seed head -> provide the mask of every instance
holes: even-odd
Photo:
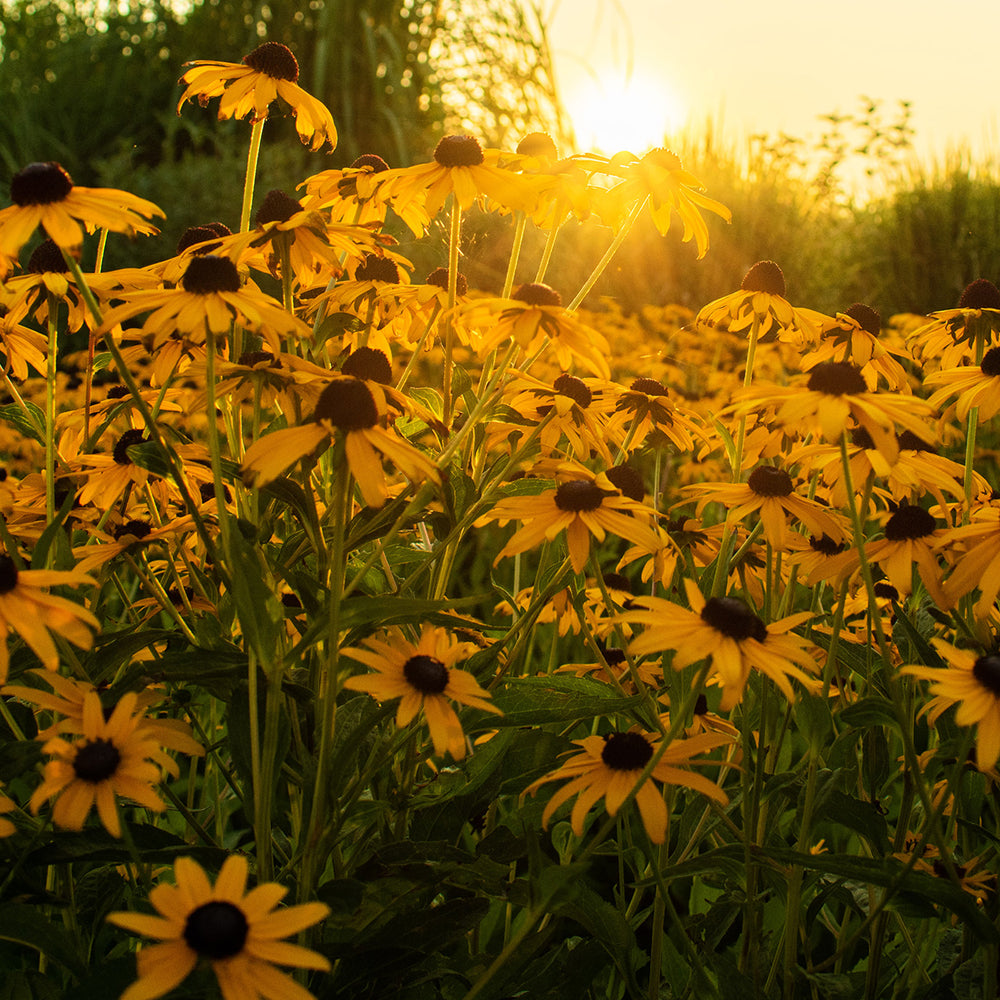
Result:
[[[243,57],[242,62],[256,72],[262,73],[274,79],[287,81],[295,83],[299,75],[299,68],[296,58],[288,47],[280,43],[274,42],[265,42]]]
[[[772,295],[784,297],[786,292],[785,280],[781,269],[775,262],[767,260],[758,262],[752,266],[743,279],[741,286],[742,291],[763,292]]]
[[[1000,309],[1000,289],[992,282],[987,279],[979,278],[968,285],[964,290],[959,301],[959,309]]]
[[[479,165],[483,163],[485,158],[481,145],[477,139],[468,135],[452,135],[441,138],[434,152],[434,159],[439,165],[449,168]]]
[[[222,292],[238,292],[241,287],[239,275],[235,264],[228,258],[210,254],[194,257],[189,264],[181,281],[182,288],[189,293],[204,295]]]
[[[33,162],[14,175],[11,182],[11,199],[17,206],[44,205],[64,200],[73,189],[73,180],[67,171],[56,161]]]
[[[561,306],[561,297],[559,293],[548,285],[543,283],[534,282],[524,284],[514,291],[512,298],[532,306],[551,307]]]

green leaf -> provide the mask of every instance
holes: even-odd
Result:
[[[837,713],[837,719],[847,725],[860,728],[890,726],[898,728],[898,721],[892,702],[879,696],[868,697],[848,706]]]
[[[821,804],[816,809],[816,820],[825,819],[831,822],[851,829],[863,836],[877,852],[888,852],[890,846],[887,822],[874,803],[862,801],[835,789],[825,791]]]
[[[239,531],[229,533],[227,557],[230,570],[230,585],[240,625],[246,640],[253,649],[261,663],[268,664],[274,659],[278,632],[284,625],[284,611],[274,592],[266,583],[267,573],[259,547],[245,539]]]
[[[46,919],[36,907],[14,902],[6,901],[0,909],[0,939],[23,945],[36,950],[50,960],[66,968],[79,978],[86,973],[86,965],[74,947],[71,939],[65,928]]]
[[[565,723],[625,711],[640,703],[641,695],[621,696],[608,685],[586,677],[554,676],[511,678],[494,695],[494,702],[505,714],[494,718],[492,725],[498,727],[516,727],[554,722]]]
[[[0,406],[0,419],[14,427],[24,436],[37,442],[44,447],[44,439],[38,429],[45,427],[45,419],[43,411],[34,403],[26,401],[25,406],[34,418],[35,423],[32,423],[18,404],[13,403]]]

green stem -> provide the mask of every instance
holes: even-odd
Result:
[[[46,517],[49,523],[55,518],[55,454],[56,416],[55,393],[58,353],[58,326],[57,319],[58,301],[53,293],[49,292],[47,296],[48,301],[47,318],[48,346],[47,354],[45,428],[45,471]]]
[[[453,312],[457,299],[458,262],[462,214],[462,209],[457,197],[453,193],[452,197],[448,263],[448,299],[444,335],[443,424],[450,430],[452,415],[452,383],[454,340],[454,327]]]
[[[245,232],[249,230],[250,217],[255,185],[256,173],[265,118],[253,123],[246,167],[240,222],[240,232]]]

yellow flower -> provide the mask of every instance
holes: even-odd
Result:
[[[790,531],[787,519],[804,524],[817,536],[827,535],[838,541],[843,538],[843,529],[839,516],[815,501],[798,495],[794,490],[794,481],[785,470],[774,466],[760,465],[751,472],[746,483],[726,484],[713,483],[684,487],[682,491],[685,495],[698,498],[696,515],[700,517],[702,511],[709,502],[718,502],[728,507],[727,522],[734,523],[754,512],[758,512],[768,544],[779,550],[787,550]]]
[[[669,231],[672,213],[676,210],[684,226],[682,241],[687,242],[695,238],[699,259],[705,255],[709,246],[708,228],[700,210],[709,210],[731,223],[731,211],[721,203],[702,194],[704,187],[699,180],[683,168],[680,158],[668,149],[656,148],[639,158],[628,152],[619,153],[609,161],[605,172],[623,177],[623,181],[606,192],[598,203],[597,211],[614,230],[619,231],[635,205],[649,198],[651,219],[662,236]]]
[[[636,786],[645,767],[660,748],[660,742],[651,734],[631,731],[590,737],[573,741],[583,751],[568,759],[560,768],[529,785],[524,794],[534,794],[541,785],[551,781],[571,779],[551,797],[543,813],[542,821],[545,826],[559,807],[575,795],[579,795],[571,814],[571,827],[577,836],[583,836],[585,816],[602,797],[609,815],[615,816],[625,799]],[[704,734],[688,739],[676,739],[667,747],[648,777],[664,783],[693,789],[726,806],[729,798],[717,785],[704,776],[689,770],[695,764],[718,766],[717,760],[693,761],[694,756],[732,741],[728,736]],[[651,780],[646,780],[638,788],[634,798],[644,825],[652,843],[663,843],[666,835],[667,809],[661,792]]]
[[[83,708],[80,738],[71,743],[59,736],[48,739],[42,751],[53,757],[44,767],[44,781],[31,795],[30,808],[36,815],[45,800],[56,798],[52,817],[57,826],[73,830],[81,830],[92,807],[96,806],[101,822],[112,836],[121,837],[121,831],[116,796],[126,797],[149,809],[161,812],[166,807],[152,787],[161,780],[161,769],[152,760],[163,756],[152,732],[139,727],[144,715],[136,712],[137,694],[128,693],[119,701],[106,721],[98,694],[94,691],[86,693]]]
[[[280,336],[305,337],[311,334],[309,327],[284,309],[279,302],[253,287],[242,285],[236,265],[225,256],[206,254],[191,257],[178,288],[140,290],[119,295],[123,303],[106,314],[99,332],[107,333],[120,323],[143,313],[149,313],[140,329],[151,337],[151,349],[155,351],[175,333],[183,334],[194,343],[203,343],[209,334],[218,336],[227,333],[234,321],[264,337],[275,354],[282,350]]]
[[[709,657],[724,690],[720,708],[726,712],[740,701],[751,669],[755,668],[768,675],[791,702],[795,698],[788,677],[794,677],[809,688],[816,666],[807,641],[789,632],[809,617],[808,612],[792,615],[766,626],[744,600],[734,597],[704,597],[694,581],[684,579],[690,609],[661,598],[646,596],[632,598],[637,610],[631,610],[619,616],[622,622],[647,626],[644,632],[629,644],[629,653],[639,656],[673,650],[672,667],[678,670]]]
[[[0,838],[8,837],[16,832],[16,827],[11,821],[5,818],[3,814],[17,810],[17,804],[6,795],[0,794]]]
[[[436,148],[431,162],[385,171],[377,176],[378,189],[375,196],[389,202],[403,218],[413,202],[424,207],[431,219],[441,210],[448,196],[452,194],[463,211],[484,197],[505,208],[531,211],[537,200],[537,186],[524,176],[498,166],[499,153],[495,151],[484,152],[478,140],[468,135],[449,135],[441,139]]]
[[[175,885],[160,884],[151,891],[149,900],[158,915],[123,912],[108,914],[107,921],[128,931],[156,939],[160,943],[140,949],[137,955],[138,980],[122,994],[121,1000],[153,1000],[170,992],[185,979],[201,959],[211,964],[224,1000],[311,1000],[312,994],[276,968],[275,964],[328,972],[330,963],[317,952],[280,940],[304,930],[328,916],[329,907],[317,901],[280,909],[276,908],[288,890],[275,883],[264,883],[247,892],[248,865],[244,857],[232,855],[225,861],[213,886],[201,867],[192,858],[179,858],[174,866]]]
[[[748,333],[756,318],[760,341],[793,339],[799,342],[815,340],[819,333],[818,314],[792,306],[786,298],[785,279],[780,267],[774,261],[758,261],[744,276],[740,290],[713,301],[700,310],[695,321],[698,326],[704,325],[721,328],[731,333]]]
[[[499,298],[473,300],[458,309],[458,315],[471,325],[482,323],[484,327],[479,350],[482,357],[513,340],[529,356],[547,346],[554,350],[558,364],[566,370],[577,360],[600,378],[608,379],[610,372],[609,362],[610,347],[604,335],[587,326],[572,312],[562,306],[560,294],[545,283],[528,283],[517,288],[509,299]]]
[[[461,722],[448,700],[498,714],[503,714],[487,700],[491,696],[480,687],[471,673],[453,668],[455,664],[475,651],[473,644],[456,641],[443,629],[425,625],[418,643],[413,645],[398,629],[389,630],[383,638],[369,638],[363,641],[365,648],[351,647],[341,649],[342,653],[372,668],[377,674],[350,677],[342,684],[347,689],[367,692],[381,702],[400,699],[396,714],[396,725],[401,728],[407,725],[422,711],[428,725],[436,754],[441,757],[447,752],[456,760],[465,758],[466,744]]]
[[[155,215],[164,216],[163,212],[153,203],[120,190],[75,186],[68,172],[58,162],[33,162],[13,176],[11,183],[11,199],[14,204],[0,211],[0,278],[4,275],[40,224],[57,246],[73,252],[82,244],[84,232],[81,223],[89,229],[104,228],[129,235],[158,233],[157,229],[145,220]]]
[[[319,101],[297,86],[299,67],[294,55],[285,45],[275,42],[265,42],[243,58],[241,64],[206,60],[194,61],[184,64],[191,67],[179,81],[187,86],[177,105],[178,114],[185,102],[196,96],[203,107],[214,97],[221,97],[218,113],[219,119],[248,118],[253,122],[266,121],[270,104],[279,97],[291,107],[300,139],[315,151],[327,143],[334,149],[337,143],[337,131],[330,111]]]
[[[907,393],[911,391],[905,370],[880,342],[881,317],[877,310],[861,303],[854,303],[843,313],[837,313],[834,319],[819,315],[821,339],[817,347],[802,359],[802,368],[807,371],[823,361],[846,361],[858,366],[868,382],[874,385],[876,377],[880,375],[891,389]]]
[[[367,504],[373,507],[380,507],[389,497],[379,453],[383,454],[415,482],[426,480],[440,482],[440,473],[431,459],[383,425],[387,411],[386,391],[376,383],[348,375],[332,379],[320,395],[312,420],[306,424],[276,431],[260,438],[246,451],[242,467],[244,482],[249,486],[264,487],[291,465],[321,446],[327,446],[339,430],[344,439],[346,459]]]
[[[960,649],[939,639],[933,639],[931,643],[948,664],[944,669],[912,664],[903,668],[904,673],[934,682],[929,689],[937,696],[938,706],[933,718],[952,705],[958,705],[955,720],[961,726],[977,725],[976,748],[977,766],[984,771],[992,768],[1000,758],[1000,655],[993,653],[978,655],[974,650]]]
[[[924,363],[931,362],[946,368],[970,362],[987,349],[997,345],[997,334],[1000,329],[1000,289],[989,280],[981,278],[968,285],[961,296],[958,308],[931,313],[928,317],[929,321],[915,329],[909,334],[914,356]]]
[[[93,585],[95,581],[81,571],[19,570],[9,556],[3,554],[0,558],[0,684],[6,680],[9,662],[6,637],[10,631],[16,631],[35,653],[47,669],[56,670],[60,658],[50,633],[61,636],[80,648],[89,649],[93,643],[92,631],[100,628],[100,623],[89,611],[67,599],[47,593],[42,588],[61,585]]]
[[[993,347],[986,352],[980,365],[965,365],[957,368],[941,369],[927,376],[924,382],[925,387],[941,386],[927,399],[930,406],[939,407],[946,399],[957,395],[956,416],[964,421],[971,409],[977,408],[977,420],[980,425],[1000,413],[1000,347]]]
[[[571,563],[575,573],[582,572],[589,556],[591,534],[601,543],[608,532],[631,541],[652,553],[661,547],[660,539],[651,526],[652,510],[622,494],[605,472],[594,475],[581,469],[556,488],[534,496],[522,496],[500,499],[490,512],[476,521],[478,527],[492,520],[504,523],[511,520],[524,521],[525,525],[511,537],[494,561],[494,566],[502,559],[534,548],[544,540],[552,540],[565,530]]]
[[[900,450],[895,425],[910,431],[923,441],[931,441],[935,435],[925,420],[934,410],[930,403],[911,395],[871,391],[858,366],[846,361],[827,361],[816,365],[809,373],[787,386],[766,386],[749,390],[742,395],[737,411],[752,411],[760,405],[775,405],[775,421],[783,428],[795,428],[798,434],[816,433],[827,442],[838,443],[843,433],[856,424],[868,432],[874,445],[890,465],[896,462]]]

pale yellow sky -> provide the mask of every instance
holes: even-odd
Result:
[[[588,120],[606,101],[612,108],[603,118],[614,139],[644,124],[647,132],[624,146],[639,154],[678,124],[683,111],[695,126],[712,116],[734,137],[762,131],[807,136],[819,135],[821,113],[856,111],[861,94],[880,100],[889,111],[902,99],[912,102],[916,149],[923,158],[939,154],[959,143],[1000,154],[1000,84],[996,53],[1000,29],[1000,0],[851,0],[824,3],[799,0],[544,0],[560,88],[574,115],[581,144],[594,140],[600,130]],[[634,82],[645,82],[623,101],[618,90],[631,71]]]

